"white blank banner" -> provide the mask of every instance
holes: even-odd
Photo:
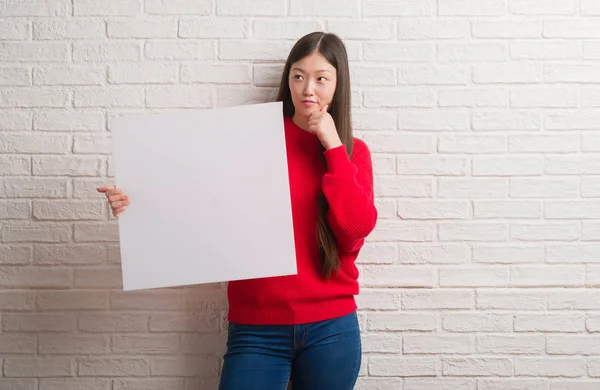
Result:
[[[293,274],[297,272],[293,233],[284,129],[281,102],[210,110],[119,118],[116,122],[113,133],[113,145],[116,185],[129,195],[131,203],[119,217],[119,228],[124,290],[129,290],[175,286]]]

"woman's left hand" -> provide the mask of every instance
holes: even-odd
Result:
[[[315,112],[310,115],[308,123],[308,131],[317,135],[322,144],[325,149],[331,149],[343,145],[337,132],[333,118],[327,111],[329,105],[325,105],[320,110]]]

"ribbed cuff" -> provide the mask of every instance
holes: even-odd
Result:
[[[326,160],[329,173],[340,173],[347,172],[351,173],[353,165],[348,156],[345,145],[340,145],[340,146],[330,149],[324,151],[324,155]]]

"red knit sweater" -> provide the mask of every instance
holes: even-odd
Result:
[[[324,320],[348,314],[356,309],[354,295],[358,293],[358,271],[355,265],[355,260],[366,236],[374,229],[378,213],[374,205],[373,194],[372,164],[369,150],[364,142],[355,139],[352,160],[350,160],[344,145],[323,152],[327,164],[323,163],[321,144],[317,136],[296,126],[287,116],[284,121],[295,246],[298,271],[296,275],[232,281],[228,285],[229,313],[228,318],[230,322],[248,324],[299,324]],[[341,266],[328,280],[323,278],[318,254],[317,233],[317,196],[322,189],[329,204],[328,222],[336,237]]]

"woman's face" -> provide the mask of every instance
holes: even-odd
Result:
[[[289,84],[292,100],[295,110],[295,114],[304,117],[308,117],[314,112],[318,111],[324,106],[332,102],[336,86],[337,74],[335,67],[330,64],[318,51],[314,51],[313,53],[292,64],[290,68],[289,79]]]

